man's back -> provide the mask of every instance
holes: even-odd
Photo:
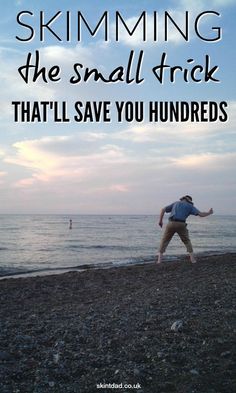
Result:
[[[167,206],[165,210],[167,213],[171,213],[169,219],[176,220],[185,221],[189,215],[198,215],[199,211],[199,210],[194,207],[193,204],[190,203],[184,200],[180,201],[179,201],[172,203],[173,204]]]

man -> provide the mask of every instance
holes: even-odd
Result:
[[[165,213],[170,213],[169,220],[162,238],[159,250],[158,260],[157,263],[161,263],[163,254],[165,252],[168,245],[174,234],[177,233],[182,241],[185,245],[190,257],[190,261],[196,264],[196,260],[194,256],[192,246],[187,228],[186,220],[189,215],[193,215],[202,217],[206,217],[214,213],[212,208],[207,212],[200,212],[193,204],[191,196],[185,194],[180,200],[169,205],[162,209],[160,213],[159,225],[162,229],[163,223],[163,218]]]

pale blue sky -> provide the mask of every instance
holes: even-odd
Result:
[[[158,1],[43,1],[15,0],[5,4],[1,11],[0,24],[1,89],[0,164],[1,212],[12,213],[34,212],[39,213],[157,213],[161,207],[187,193],[193,196],[196,206],[203,210],[212,206],[219,214],[236,214],[235,199],[235,165],[236,161],[235,146],[236,105],[235,88],[235,3],[230,0],[214,0],[206,2],[186,0]],[[229,120],[225,123],[150,123],[146,117],[142,123],[116,122],[114,101],[143,101],[146,107],[149,101],[182,101],[227,101]],[[46,123],[14,123],[11,101],[68,101],[68,115],[72,118],[74,113],[73,102],[78,101],[110,101],[112,122],[55,124],[51,119]],[[73,75],[73,63],[81,63],[86,67],[96,67],[107,76],[114,68],[121,65],[125,67],[131,50],[135,50],[135,61],[137,61],[140,51],[144,51],[142,71],[144,82],[138,85],[121,83],[109,84],[92,82],[70,85],[69,78]],[[167,74],[163,86],[156,80],[151,68],[159,64],[163,52],[167,53],[167,64],[187,66],[187,59],[193,58],[196,64],[204,64],[206,54],[210,56],[212,65],[220,66],[216,75],[221,83],[185,83],[179,73],[174,84],[169,83]],[[41,81],[26,85],[19,75],[17,69],[24,64],[27,54],[39,50],[42,65],[51,66],[58,64],[61,68],[61,82],[45,84]],[[119,42],[114,39],[115,12],[120,11],[128,26],[132,26],[144,10],[147,14],[148,38],[146,43],[140,42],[138,32],[131,41],[122,29]],[[91,26],[95,26],[105,11],[109,11],[110,41],[104,42],[102,28],[93,39],[83,30],[83,40],[78,43],[76,37],[76,11],[81,11]],[[189,11],[189,42],[185,42],[176,29],[171,29],[169,42],[163,42],[163,11],[168,11],[178,23],[183,26],[185,11]],[[218,12],[220,17],[208,16],[200,24],[201,33],[211,37],[216,33],[210,29],[215,26],[222,28],[222,39],[217,42],[206,43],[195,35],[193,23],[199,13],[208,10]],[[59,42],[48,32],[44,43],[39,42],[39,11],[45,11],[45,17],[49,19],[60,10],[63,15],[52,25],[57,34],[64,38],[63,42]],[[35,28],[35,38],[27,43],[19,42],[14,36],[26,37],[29,31],[16,23],[16,16],[22,9],[33,12],[33,17],[28,16],[21,19]],[[160,41],[152,42],[153,11],[158,11]],[[65,12],[70,10],[72,18],[71,43],[65,40]]]

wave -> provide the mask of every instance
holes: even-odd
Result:
[[[0,269],[0,279],[13,277],[25,277],[31,275],[35,276],[40,275],[44,275],[56,273],[61,273],[69,271],[79,271],[90,270],[105,269],[113,267],[142,264],[145,263],[150,263],[154,262],[154,256],[147,257],[133,258],[121,260],[115,260],[107,262],[99,263],[84,264],[72,266],[67,266],[48,268],[27,269],[21,268],[4,268]]]
[[[122,250],[120,251],[126,250],[130,250],[130,247],[126,246],[112,245],[87,245],[89,246],[83,245],[70,245],[65,247],[68,249],[83,249],[90,250],[95,249],[100,250],[98,249],[104,250],[102,249],[111,250]]]
[[[58,250],[58,248],[54,247],[56,248],[42,248],[35,250],[38,252],[50,252]]]

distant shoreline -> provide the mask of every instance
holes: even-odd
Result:
[[[145,260],[135,261],[124,263],[126,262],[111,262],[95,264],[84,264],[76,266],[64,267],[41,269],[10,272],[6,267],[5,271],[0,269],[0,281],[6,279],[14,279],[31,277],[46,276],[65,274],[71,272],[81,272],[89,270],[95,270],[106,269],[121,268],[130,267],[143,266],[151,264],[155,264],[155,258],[148,258]],[[207,252],[203,252],[196,255],[198,259],[209,257],[229,255],[236,255],[235,251],[212,251]],[[178,261],[179,262],[187,258],[185,253],[178,255],[165,255],[164,258],[163,264],[167,263],[167,264]]]

